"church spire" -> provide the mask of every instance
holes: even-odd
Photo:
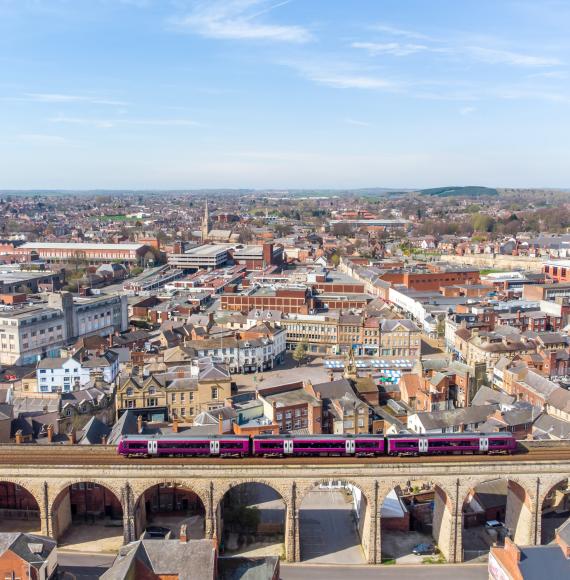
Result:
[[[208,204],[208,200],[206,198],[204,215],[202,223],[202,242],[206,242],[208,240],[210,228],[210,224]]]

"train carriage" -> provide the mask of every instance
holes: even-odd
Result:
[[[387,454],[397,456],[412,455],[467,454],[512,453],[516,448],[516,440],[511,433],[482,434],[478,433],[443,434],[410,434],[387,436]]]
[[[252,451],[254,456],[319,456],[336,455],[345,456],[380,455],[384,453],[384,437],[380,435],[309,435],[303,436],[277,435],[261,435],[253,437]]]
[[[195,435],[172,434],[168,435],[127,435],[122,437],[118,447],[118,453],[125,456],[159,457],[164,456],[212,456],[216,457],[233,456],[243,457],[249,455],[250,449],[250,438],[246,436],[222,435]]]

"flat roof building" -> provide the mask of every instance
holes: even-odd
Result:
[[[53,242],[28,242],[14,250],[14,254],[27,261],[40,259],[50,263],[67,262],[71,260],[80,260],[87,263],[113,262],[114,261],[131,262],[143,264],[154,260],[154,254],[149,246],[141,243],[114,244],[98,243]]]
[[[168,264],[180,269],[197,269],[201,268],[208,269],[213,269],[221,267],[228,261],[229,257],[228,251],[231,246],[226,244],[206,244],[190,249],[184,253],[176,254],[172,254],[168,256]]]

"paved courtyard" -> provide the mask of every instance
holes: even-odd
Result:
[[[300,507],[300,542],[301,558],[304,563],[319,564],[364,564],[365,560],[353,518],[352,505],[349,497],[341,491],[321,490],[315,490],[308,494]]]
[[[388,530],[382,530],[381,541],[381,551],[383,560],[394,559],[396,564],[421,564],[427,556],[419,556],[412,554],[412,550],[417,544],[424,543],[435,543],[431,535],[415,531],[407,531],[407,532]]]
[[[329,371],[323,367],[323,358],[308,358],[306,362],[300,368],[292,358],[291,354],[287,353],[284,363],[276,366],[273,370],[258,373],[233,375],[240,390],[241,391],[253,390],[257,387],[259,389],[302,380],[309,380],[314,384],[329,381]]]

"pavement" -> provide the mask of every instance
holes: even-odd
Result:
[[[26,520],[16,519],[0,519],[0,533],[9,532],[21,532],[35,534],[41,534],[41,523],[39,519]]]
[[[375,566],[313,566],[301,564],[280,564],[280,580],[419,580],[462,580],[487,580],[489,576],[487,565],[474,564],[470,565],[433,565],[413,566],[391,566],[387,565]]]
[[[567,512],[560,514],[553,512],[543,515],[542,521],[541,544],[545,545],[555,542],[555,532],[557,528],[562,526],[569,518],[569,513]]]
[[[383,528],[381,536],[381,547],[382,557],[386,559],[395,559],[396,564],[421,564],[427,556],[420,556],[412,554],[412,550],[417,544],[424,543],[435,543],[433,537],[429,534],[413,531],[401,532],[403,531],[385,530]]]
[[[286,353],[284,362],[273,369],[259,373],[232,375],[237,384],[240,392],[251,390],[265,388],[302,380],[309,380],[314,384],[329,381],[329,371],[323,367],[323,359],[319,357],[307,360],[301,367],[292,359],[291,353]]]
[[[85,524],[73,523],[65,533],[59,542],[58,550],[98,553],[105,553],[116,554],[123,543],[123,536],[122,519],[119,526],[101,523],[91,524]]]
[[[299,525],[301,554],[301,561],[316,564],[364,564],[365,560],[353,518],[352,501],[342,491],[316,490],[308,493],[300,507],[300,521]]]

